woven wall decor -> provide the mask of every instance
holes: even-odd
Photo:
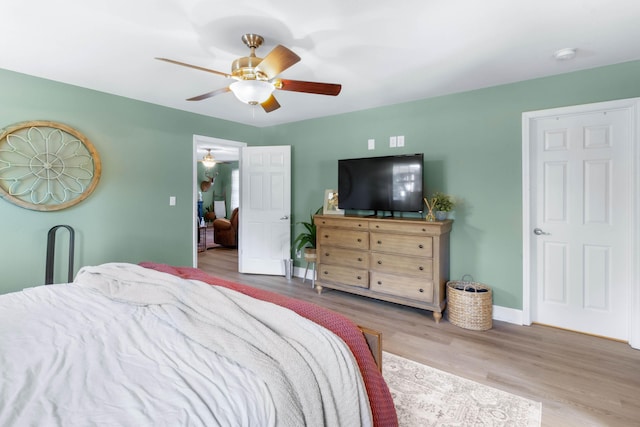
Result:
[[[66,125],[49,121],[31,121],[11,125],[0,132],[0,197],[14,204],[27,209],[42,211],[55,211],[64,209],[79,203],[90,195],[98,184],[101,173],[101,163],[100,158],[92,143],[80,132]]]

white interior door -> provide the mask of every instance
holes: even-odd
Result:
[[[239,213],[239,272],[244,273],[279,275],[285,275],[283,260],[290,258],[291,236],[290,214],[291,206],[291,157],[290,146],[268,146],[266,147],[244,147],[241,152],[240,169],[241,173],[240,188],[241,209]]]
[[[634,186],[632,178],[633,115],[629,109],[612,109],[594,105],[591,111],[572,111],[535,118],[529,121],[531,191],[529,234],[530,245],[531,321],[621,340],[629,340],[630,308],[629,298],[632,294],[633,280],[633,236]]]

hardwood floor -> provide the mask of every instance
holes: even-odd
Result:
[[[199,267],[212,275],[308,301],[344,314],[358,324],[382,331],[384,350],[460,376],[543,403],[542,426],[640,426],[640,351],[632,349],[628,344],[538,325],[529,327],[494,321],[492,329],[484,332],[468,331],[448,323],[445,315],[439,325],[434,322],[430,312],[366,298],[338,291],[326,290],[319,296],[312,289],[308,279],[304,284],[300,277],[287,281],[284,277],[241,274],[237,272],[237,250],[219,247],[199,254]]]

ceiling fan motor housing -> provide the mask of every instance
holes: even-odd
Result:
[[[250,48],[250,55],[247,57],[242,57],[235,60],[232,64],[232,75],[245,80],[268,80],[268,76],[255,68],[259,65],[263,58],[260,58],[255,55],[255,50],[263,44],[264,38],[259,35],[250,33],[242,35],[242,40],[245,45]]]
[[[232,75],[236,77],[240,78],[244,80],[268,80],[267,76],[255,68],[261,63],[262,59],[253,55],[248,57],[242,57],[237,59],[233,61],[232,66]]]

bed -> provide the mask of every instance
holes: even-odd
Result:
[[[235,426],[324,426],[393,426],[397,424],[393,401],[360,328],[344,317],[315,305],[214,277],[198,269],[151,263],[133,264],[115,263],[81,268],[72,284],[33,287],[0,298],[0,425],[38,425]]]

